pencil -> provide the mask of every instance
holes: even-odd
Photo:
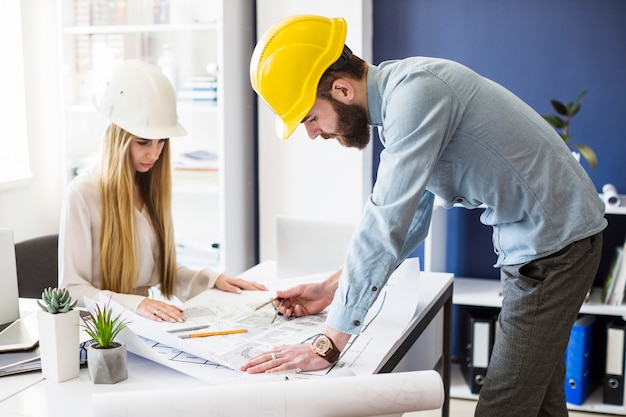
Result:
[[[206,337],[211,336],[226,335],[231,334],[246,333],[248,329],[233,329],[231,330],[215,331],[211,332],[195,333],[190,334],[189,337],[192,338]]]
[[[177,328],[166,330],[166,332],[171,333],[185,332],[188,331],[203,329],[211,326],[209,325],[196,325],[198,326],[194,326],[182,328]]]

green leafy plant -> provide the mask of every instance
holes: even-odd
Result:
[[[587,94],[587,90],[581,92],[575,100],[566,105],[559,101],[555,100],[550,101],[552,107],[557,114],[553,114],[543,115],[543,118],[554,128],[555,128],[563,140],[571,146],[577,149],[592,169],[595,169],[597,165],[597,158],[595,153],[590,146],[579,144],[570,144],[568,143],[572,136],[569,129],[569,125],[573,117],[579,112],[581,107],[580,103],[583,97]]]
[[[95,313],[90,312],[83,326],[86,332],[95,342],[100,348],[110,348],[114,347],[114,338],[126,327],[126,323],[120,314],[114,317],[109,302],[101,308],[98,304]]]
[[[66,289],[53,288],[49,287],[42,292],[42,298],[43,304],[37,299],[37,303],[42,310],[52,314],[66,313],[71,310],[77,305],[77,301],[72,299],[68,290]]]

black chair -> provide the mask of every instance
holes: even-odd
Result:
[[[19,297],[30,298],[40,298],[43,290],[45,288],[58,286],[58,234],[29,239],[15,244],[15,251],[19,293]]]

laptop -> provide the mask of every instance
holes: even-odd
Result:
[[[0,331],[0,352],[4,352],[29,349],[34,348],[38,343],[38,332],[36,318],[34,313],[20,319],[18,283],[16,265],[14,240],[12,231],[9,229],[0,229]]]
[[[356,223],[310,219],[285,216],[277,216],[275,220],[276,234],[276,266],[278,279],[299,277],[337,270],[343,264],[349,243],[356,227]]]

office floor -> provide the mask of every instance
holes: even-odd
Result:
[[[450,416],[457,417],[473,417],[476,404],[476,401],[470,400],[451,399],[450,404]],[[412,412],[403,414],[403,417],[441,417],[441,410],[435,410],[433,411]],[[569,417],[611,417],[612,415],[593,413],[574,412],[570,410]]]

